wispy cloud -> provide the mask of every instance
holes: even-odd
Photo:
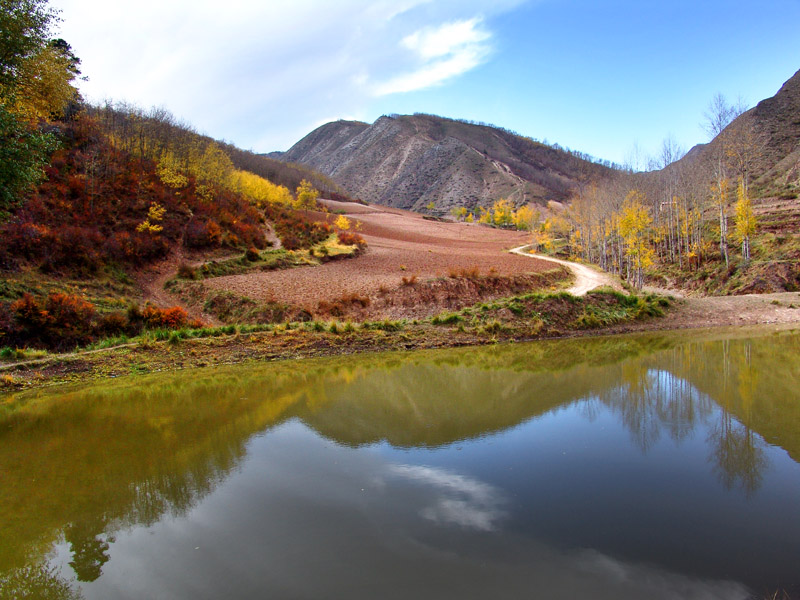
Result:
[[[497,488],[479,480],[450,472],[442,469],[413,465],[392,465],[389,470],[392,475],[409,479],[433,488],[436,493],[435,501],[430,505],[423,508],[420,513],[424,518],[439,524],[454,524],[469,529],[481,531],[494,531],[505,514],[501,507],[504,502],[502,494]]]
[[[415,91],[442,84],[453,78],[463,74],[485,62],[491,51],[491,34],[481,27],[482,19],[476,18],[444,24],[437,27],[426,27],[402,39],[401,45],[416,55],[421,64],[411,72],[404,73],[376,86],[376,95],[385,95]]]
[[[223,7],[209,0],[174,0],[166,4],[158,0],[141,0],[134,11],[127,5],[102,3],[98,0],[50,0],[62,13],[61,35],[72,44],[90,81],[81,85],[84,95],[93,101],[108,98],[133,102],[145,106],[165,106],[206,133],[261,150],[285,148],[310,130],[311,125],[330,115],[349,115],[363,118],[377,97],[427,89],[449,83],[490,59],[493,39],[489,18],[510,10],[526,0],[341,0],[335,3],[319,0],[300,0],[290,3],[266,3],[232,0]]]

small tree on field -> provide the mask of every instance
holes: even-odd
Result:
[[[334,225],[339,229],[345,231],[350,229],[351,225],[351,221],[345,215],[341,215],[335,220]]]
[[[309,181],[303,179],[296,191],[298,208],[309,209],[314,209],[316,206],[316,202],[320,195],[319,191],[315,189]]]

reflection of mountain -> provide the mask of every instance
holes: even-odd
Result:
[[[242,367],[145,378],[56,395],[45,393],[2,405],[0,415],[0,512],[11,517],[0,522],[0,539],[15,541],[0,545],[0,573],[23,566],[31,557],[43,556],[62,535],[71,548],[73,569],[80,580],[93,580],[101,574],[115,531],[136,524],[153,524],[165,515],[182,515],[216,487],[241,460],[252,435],[296,417],[319,433],[344,445],[357,446],[383,440],[400,447],[434,447],[498,432],[583,398],[604,404],[617,413],[643,451],[664,434],[679,442],[687,437],[698,422],[717,417],[711,398],[722,407],[722,419],[714,431],[712,459],[724,483],[755,490],[761,464],[756,432],[785,449],[797,460],[800,437],[800,402],[798,398],[800,336],[783,335],[751,341],[679,343],[680,337],[613,338],[349,358],[345,366],[334,360]]]

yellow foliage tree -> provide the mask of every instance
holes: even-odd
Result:
[[[288,188],[284,186],[275,184],[264,178],[249,172],[240,170],[234,170],[229,179],[231,188],[235,191],[247,197],[252,203],[261,208],[269,204],[281,204],[289,206],[294,205],[294,200]]]
[[[742,178],[740,178],[737,190],[737,202],[735,206],[735,232],[742,245],[742,252],[743,256],[746,261],[750,261],[750,237],[755,233],[757,226],[757,222],[752,208],[752,204]]]
[[[152,234],[156,234],[163,231],[163,227],[159,224],[163,219],[166,213],[166,208],[155,202],[150,205],[147,218],[142,223],[137,226],[136,230],[139,232],[146,232]]]
[[[529,206],[528,205],[524,205],[517,210],[513,215],[513,223],[517,230],[531,230],[535,222],[539,220],[540,214]]]
[[[180,166],[180,162],[172,152],[164,152],[158,162],[156,168],[157,175],[166,186],[175,189],[180,189],[185,187],[188,183],[188,178],[184,173]]]
[[[202,184],[211,186],[228,187],[231,176],[235,170],[232,162],[228,155],[216,144],[211,142],[200,153],[198,148],[194,149],[190,158],[190,170],[197,180]]]
[[[47,119],[53,116],[60,117],[69,102],[77,98],[77,90],[70,84],[74,78],[74,57],[68,56],[58,47],[50,44],[22,63],[14,100],[14,111],[30,120]]]
[[[649,244],[649,238],[651,231],[652,219],[645,205],[646,197],[644,193],[638,190],[631,190],[627,195],[621,209],[619,224],[619,231],[624,240],[626,254],[633,268],[633,281],[635,286],[641,289],[644,282],[644,269],[652,266],[654,253]]]
[[[335,220],[334,224],[338,229],[343,230],[349,230],[351,226],[351,221],[344,215],[339,215],[339,217]]]
[[[492,208],[493,218],[494,224],[501,227],[513,225],[514,205],[509,199],[501,198],[495,202]]]
[[[309,181],[303,179],[296,191],[297,202],[298,208],[313,209],[316,207],[316,202],[320,194]]]

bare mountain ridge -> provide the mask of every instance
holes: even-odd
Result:
[[[754,107],[733,120],[720,135],[709,143],[695,145],[676,165],[693,165],[713,161],[725,139],[732,140],[750,136],[753,146],[753,154],[750,177],[760,188],[761,194],[795,197],[800,190],[800,70],[787,80],[774,96],[763,100]]]
[[[368,201],[422,212],[432,202],[436,207],[434,212],[441,214],[456,206],[487,206],[504,196],[519,205],[529,202],[545,205],[549,200],[564,201],[577,185],[609,175],[613,169],[583,159],[569,152],[490,126],[419,114],[411,116],[383,116],[372,125],[353,121],[339,121],[326,124],[313,131],[282,155],[281,160],[307,165],[329,176],[351,195]]]

